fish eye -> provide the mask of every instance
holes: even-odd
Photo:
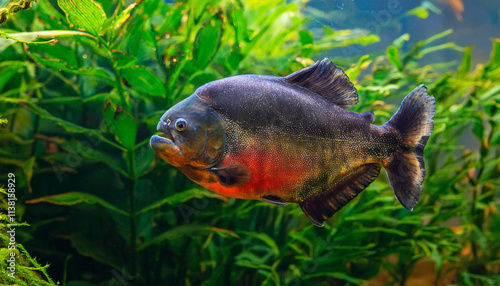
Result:
[[[183,131],[187,129],[187,123],[185,119],[181,118],[177,119],[177,120],[175,124],[175,128],[178,130],[176,131]]]

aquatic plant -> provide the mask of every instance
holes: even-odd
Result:
[[[21,244],[16,243],[15,239],[11,239],[13,233],[15,237],[15,231],[21,227],[29,227],[28,223],[21,223],[13,219],[13,216],[9,216],[7,211],[9,206],[7,199],[9,193],[0,186],[0,205],[1,209],[0,218],[0,266],[2,270],[2,274],[0,277],[0,283],[3,285],[26,285],[24,286],[38,285],[42,286],[49,285],[56,285],[48,275],[47,271],[48,265],[44,266],[40,265],[35,258],[31,257],[27,250]]]
[[[37,0],[17,0],[19,1],[11,0],[1,0],[0,3],[0,24],[4,23],[8,18],[8,16],[13,14],[21,10],[23,10],[27,9],[31,6],[31,2],[35,1]]]
[[[0,112],[9,121],[0,134],[0,182],[12,171],[18,180],[18,218],[31,224],[18,230],[19,242],[41,261],[51,263],[48,274],[65,285],[91,285],[101,283],[152,285],[167,281],[177,284],[213,285],[230,284],[308,284],[359,284],[369,281],[405,284],[420,266],[430,261],[433,280],[469,285],[499,284],[500,223],[498,193],[500,184],[499,159],[500,40],[494,40],[489,62],[472,67],[471,47],[462,48],[452,43],[441,44],[452,31],[446,31],[403,49],[410,36],[406,33],[393,41],[384,54],[346,55],[340,50],[378,42],[379,37],[362,30],[335,30],[326,26],[320,31],[307,30],[302,1],[189,1],[167,4],[158,0],[140,1],[126,6],[125,1],[47,0],[32,4],[32,8],[15,13],[0,29]],[[387,179],[382,175],[354,201],[328,221],[324,229],[313,227],[297,206],[285,208],[264,203],[227,199],[202,189],[187,179],[176,169],[154,157],[148,142],[162,113],[206,82],[231,75],[247,73],[286,75],[311,63],[323,53],[336,48],[339,55],[331,59],[346,71],[358,90],[360,101],[353,111],[374,110],[377,124],[385,123],[394,112],[403,96],[420,83],[426,84],[438,103],[435,119],[435,130],[426,150],[427,175],[421,200],[413,212],[406,211],[395,201]],[[420,64],[430,54],[440,48],[463,54],[461,63]],[[430,5],[426,4],[402,17],[424,16]],[[461,138],[473,136],[476,146],[464,147]]]

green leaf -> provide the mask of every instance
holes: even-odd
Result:
[[[431,2],[426,0],[421,3],[421,7],[428,10],[433,12],[437,14],[441,14],[441,10]]]
[[[0,78],[0,91],[2,91],[5,85],[7,85],[14,76],[14,75],[23,73],[33,69],[35,67],[33,63],[31,63],[24,61],[4,61],[0,63],[0,74],[2,75]]]
[[[164,86],[162,81],[155,75],[151,69],[141,66],[136,66],[136,67],[121,69],[121,73],[124,78],[134,89],[141,93],[157,96],[165,96],[167,92]]]
[[[149,139],[148,139],[146,144],[144,144],[136,148],[135,153],[135,169],[138,177],[142,176],[143,175],[152,170],[152,169],[155,165],[155,156],[148,143],[149,143]]]
[[[158,208],[166,204],[173,206],[185,202],[194,198],[202,198],[206,197],[213,198],[217,198],[223,200],[227,200],[226,198],[215,193],[208,191],[204,189],[197,188],[193,188],[182,192],[175,193],[175,194],[157,201],[150,205],[144,208],[136,213],[139,214],[153,209]]]
[[[220,45],[221,38],[222,32],[222,22],[216,19],[212,19],[206,23],[199,31],[197,35],[194,43],[193,60],[197,67],[201,70],[205,69],[207,65],[211,62],[217,51]]]
[[[92,129],[85,128],[73,123],[64,120],[56,117],[51,114],[46,110],[30,102],[23,102],[30,110],[44,119],[52,122],[60,126],[68,132],[73,133],[77,133],[86,134],[98,139],[122,150],[126,150],[118,145],[106,139],[103,135],[96,131]]]
[[[402,49],[404,42],[408,42],[410,38],[410,34],[408,33],[404,33],[406,34],[403,34],[393,41],[393,46],[394,46],[399,49]]]
[[[349,39],[346,40],[341,42],[341,43],[335,46],[339,47],[344,47],[350,45],[358,44],[365,45],[369,45],[380,41],[380,37],[377,35],[363,35],[365,36],[361,36]]]
[[[249,232],[242,231],[240,233],[253,237],[262,241],[268,245],[271,249],[277,258],[279,255],[279,249],[275,241],[265,233]]]
[[[104,116],[105,122],[108,130],[113,133],[117,141],[121,144],[128,149],[131,149],[135,145],[135,141],[137,133],[138,127],[136,120],[128,113],[118,106],[116,106],[109,102],[105,107]]]
[[[451,43],[447,43],[439,45],[429,47],[421,50],[419,56],[423,56],[429,53],[441,50],[448,49],[454,50],[456,51],[463,52],[464,50],[464,48],[454,43],[450,42]]]
[[[407,235],[407,233],[392,228],[380,227],[373,227],[369,228],[367,227],[365,228],[360,228],[362,229],[355,231],[358,232],[363,233],[376,232],[374,233],[382,232],[390,234],[399,235],[397,236],[406,237]]]
[[[204,236],[211,233],[216,233],[224,237],[230,236],[238,238],[238,235],[232,231],[218,228],[214,227],[194,225],[185,225],[183,226],[178,226],[161,234],[139,246],[138,249],[141,250],[145,248],[150,245],[159,243],[166,240],[170,241],[170,240],[178,238],[185,236]]]
[[[386,51],[387,56],[389,60],[400,72],[403,71],[403,66],[401,62],[398,49],[394,46],[389,46]]]
[[[213,73],[200,73],[191,79],[190,81],[195,87],[201,86],[211,81],[217,80],[217,76]]]
[[[122,26],[130,17],[133,11],[134,13],[136,8],[142,1],[142,0],[141,1],[137,1],[137,2],[130,5],[122,11],[117,15],[112,18],[108,19],[102,26],[102,32],[105,32],[109,29],[114,29],[116,30],[122,27]]]
[[[127,249],[130,247],[127,233],[121,225],[129,218],[120,214],[111,213],[105,209],[94,207],[80,208],[77,212],[77,208],[73,208],[71,214],[66,217],[66,225],[65,229],[72,246],[79,254],[84,256],[93,261],[103,263],[100,265],[108,265],[115,269],[120,269],[123,265],[123,261],[127,259]]]
[[[478,99],[482,102],[480,103],[484,103],[487,101],[491,100],[495,100],[498,102],[500,98],[500,84],[498,84],[494,86],[486,92],[478,96]]]
[[[68,22],[74,25],[79,29],[86,31],[94,35],[98,36],[102,26],[106,19],[105,13],[100,5],[92,0],[57,0],[60,7],[66,14]]]
[[[478,113],[476,118],[473,121],[473,132],[476,137],[481,141],[483,140],[485,127],[483,123],[483,117],[482,113]]]
[[[43,202],[59,205],[64,205],[69,206],[78,204],[82,203],[89,204],[98,204],[106,208],[127,216],[128,213],[116,207],[104,200],[91,194],[79,192],[70,192],[66,193],[43,197],[26,201],[26,203],[31,204]]]
[[[369,59],[370,55],[364,55],[359,59],[358,63],[354,65],[350,68],[345,71],[346,75],[348,76],[351,81],[353,81],[358,77],[362,70],[365,70],[371,64],[372,60]]]
[[[472,47],[468,46],[469,47],[466,47],[462,58],[462,62],[460,65],[456,74],[457,79],[462,79],[466,77],[471,70],[472,64]]]
[[[493,145],[500,145],[500,132],[493,134],[490,144]]]
[[[185,6],[180,6],[175,9],[173,9],[167,12],[166,15],[165,19],[162,25],[158,28],[158,32],[159,34],[170,33],[174,33],[178,29],[181,24],[181,19],[183,15],[183,9],[185,9]]]
[[[346,221],[369,220],[375,220],[383,222],[394,222],[395,220],[393,217],[382,212],[385,211],[396,210],[400,209],[400,205],[389,205],[375,209],[371,209],[365,212],[352,215],[345,218]]]
[[[322,273],[317,273],[305,276],[304,279],[308,279],[320,277],[333,277],[339,279],[344,280],[351,283],[359,285],[365,282],[364,280],[352,277],[340,272],[324,272]]]
[[[58,70],[59,70],[74,74],[98,77],[106,80],[110,84],[114,83],[108,70],[98,67],[82,67],[82,68],[71,66],[66,62],[60,59],[44,58],[34,53],[28,53],[28,55],[34,59],[38,64]]]
[[[125,163],[121,157],[116,157],[98,150],[92,146],[83,142],[64,141],[60,145],[62,148],[70,153],[76,153],[80,154],[84,157],[95,161],[104,163],[119,172],[125,176],[129,176],[128,175],[125,168]]]
[[[242,10],[235,7],[232,12],[232,18],[235,31],[236,41],[238,43],[249,41],[248,29],[248,25],[246,19]]]
[[[493,40],[493,44],[492,51],[491,53],[489,62],[487,63],[485,71],[489,70],[492,71],[496,70],[499,66],[500,68],[500,38],[498,38]]]
[[[32,179],[33,174],[33,170],[35,163],[36,157],[32,157],[28,159],[27,159],[23,167],[23,171],[26,177],[26,179],[28,187],[30,193],[32,193],[31,179]]]
[[[312,33],[306,30],[300,30],[299,33],[300,42],[302,47],[303,56],[306,57],[311,57],[313,51],[314,37]]]
[[[76,36],[82,36],[89,37],[95,39],[95,37],[87,33],[78,31],[62,30],[41,31],[35,32],[30,32],[8,33],[0,30],[0,48],[0,52],[1,52],[11,45],[17,42],[31,44],[54,44],[56,38],[73,38]]]
[[[434,35],[430,37],[424,41],[423,42],[424,45],[426,45],[432,42],[445,37],[453,33],[453,29],[449,29]]]
[[[483,171],[479,179],[479,182],[482,184],[489,179],[494,175],[498,174],[498,167],[500,163],[500,158],[496,158],[494,159],[490,159],[483,167]]]
[[[233,72],[238,68],[241,61],[242,61],[243,57],[240,52],[241,50],[240,46],[236,44],[234,44],[228,54],[226,61],[226,67],[232,72]],[[216,76],[212,74],[214,77]]]
[[[123,69],[132,68],[132,69],[137,66],[137,58],[120,51],[114,51],[112,52],[113,56],[114,66],[117,69]]]
[[[34,53],[38,55],[43,55],[43,59],[44,58],[60,59],[61,61],[66,63],[68,67],[78,67],[79,65],[77,54],[71,48],[64,45],[58,44],[52,45],[29,45],[29,53]]]
[[[413,9],[412,9],[404,14],[407,16],[413,15],[423,19],[426,19],[429,15],[429,11],[426,9],[422,7],[417,7]]]
[[[27,9],[31,7],[31,3],[37,0],[3,0],[1,1],[0,2],[0,24],[4,23],[7,19],[9,15],[13,14],[21,10],[23,10]]]

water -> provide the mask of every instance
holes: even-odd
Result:
[[[9,16],[0,29],[0,187],[15,189],[16,249],[29,252],[13,252],[8,248],[7,215],[0,216],[0,269],[6,274],[8,256],[16,255],[16,279],[1,274],[0,285],[53,285],[50,279],[64,285],[462,285],[500,285],[498,261],[500,254],[500,1],[443,0],[433,1],[227,0],[154,1],[117,0],[72,1],[48,0],[34,2],[32,7]],[[261,74],[284,76],[327,57],[346,72],[357,88],[360,103],[348,108],[354,112],[374,111],[376,125],[383,125],[396,112],[406,94],[424,83],[437,102],[433,131],[424,151],[425,175],[420,200],[410,212],[397,201],[384,171],[361,193],[327,220],[324,227],[315,227],[295,202],[282,207],[264,201],[229,198],[203,188],[156,155],[149,144],[162,114],[207,82],[240,74]],[[263,179],[274,171],[282,181],[303,179],[306,169],[295,152],[330,152],[308,148],[309,137],[261,134],[274,161],[265,156],[257,166]],[[223,103],[233,105],[249,118],[245,129],[280,122],[294,123],[292,128],[312,129],[324,113],[309,112],[290,121],[288,104],[276,104],[268,119],[261,111],[258,123],[249,113],[254,104],[244,106],[239,96]],[[208,144],[227,147],[217,136],[228,131],[217,119],[211,123],[213,140],[201,141],[203,134],[187,139],[194,149]],[[242,180],[249,178],[243,166],[224,173],[219,165],[194,172],[217,172],[216,180],[239,173]],[[333,186],[324,186],[322,178],[314,178],[315,191],[328,193]],[[279,192],[264,196],[269,201],[284,205]],[[0,195],[0,207],[3,211],[14,201]],[[265,145],[257,140],[244,140],[257,151]],[[287,120],[275,120],[280,111]],[[16,185],[6,184],[14,176]],[[245,196],[244,184],[238,195]],[[44,38],[34,36],[42,30]],[[10,1],[0,0],[0,7]]]
[[[311,18],[310,26],[317,29],[326,26],[336,29],[350,29],[357,28],[365,30],[380,36],[380,42],[367,46],[361,46],[346,53],[340,50],[333,50],[325,55],[331,56],[355,55],[361,55],[371,52],[384,52],[387,46],[395,39],[405,33],[410,33],[410,40],[404,45],[405,50],[413,44],[426,39],[438,33],[452,28],[454,32],[436,43],[453,42],[462,47],[470,45],[474,47],[473,52],[474,63],[483,63],[488,60],[491,50],[491,38],[500,37],[500,1],[449,0],[433,1],[404,1],[394,0],[372,1],[340,1],[314,0],[308,2],[305,11]],[[454,60],[461,61],[461,53],[443,50],[434,53],[425,59],[425,63],[439,61],[446,62]],[[408,12],[418,7],[425,7],[429,9],[428,15],[425,19],[414,16],[404,16]],[[463,11],[459,8],[463,6]]]

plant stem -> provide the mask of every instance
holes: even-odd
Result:
[[[124,94],[121,78],[121,74],[119,70],[113,67],[115,75],[118,93],[122,102],[122,103],[127,111],[130,113],[132,112],[131,107],[127,99]]]
[[[126,150],[129,167],[128,174],[131,181],[131,185],[129,197],[129,213],[130,235],[131,254],[130,263],[130,272],[132,277],[135,277],[137,273],[137,244],[136,221],[136,212],[135,199],[136,201],[135,192],[137,179],[135,169],[135,147],[132,147]],[[98,37],[100,43],[104,46],[108,53],[110,61],[112,61],[113,70],[115,77],[116,87],[124,108],[130,113],[132,112],[131,107],[124,94],[121,78],[121,74],[113,61],[113,55],[107,42],[102,37]]]
[[[133,147],[127,151],[127,155],[129,163],[129,176],[131,179],[131,187],[129,197],[129,210],[130,236],[130,242],[132,251],[131,256],[130,266],[131,276],[135,277],[137,273],[137,244],[136,221],[136,207],[135,203],[136,197],[136,183],[137,181],[135,169],[135,148]]]
[[[118,91],[118,94],[122,102],[122,104],[129,113],[131,113],[131,108],[127,99],[124,94],[121,78],[121,74],[119,70],[120,69],[117,69],[114,62],[113,61],[113,55],[111,51],[111,49],[108,44],[102,37],[98,37],[100,43],[104,46],[108,53],[109,58],[112,63],[113,69],[115,76],[116,87]]]

